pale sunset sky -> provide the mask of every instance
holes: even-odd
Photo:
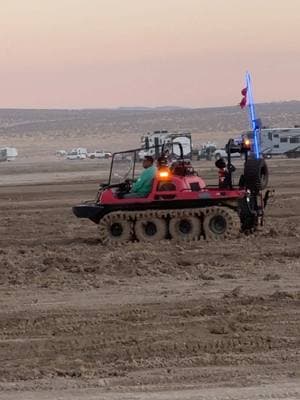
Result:
[[[0,16],[0,81],[1,85],[0,108],[99,108],[125,106],[154,106],[171,105],[201,107],[235,105],[240,101],[245,71],[250,70],[252,77],[255,102],[300,100],[300,0],[70,0],[0,0],[1,9]]]

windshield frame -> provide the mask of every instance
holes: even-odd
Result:
[[[138,156],[141,151],[147,152],[152,149],[154,150],[153,157],[155,162],[161,154],[167,150],[170,145],[173,150],[174,145],[179,146],[180,150],[180,154],[179,159],[184,160],[183,153],[182,144],[179,142],[172,142],[168,143],[164,143],[159,145],[147,146],[137,148],[113,153],[112,156],[109,175],[108,185],[111,185],[113,176],[112,177],[113,171],[114,163],[119,161],[116,160],[116,156],[126,154],[133,153],[133,164],[130,169],[132,168],[132,172],[129,173],[131,177],[125,178],[124,176],[124,180],[129,178],[133,180],[135,176],[136,165],[139,160]],[[173,158],[178,160],[178,156]],[[174,156],[176,155],[172,150]]]

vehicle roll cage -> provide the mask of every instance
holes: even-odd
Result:
[[[176,156],[176,160],[180,160],[184,164],[184,156],[183,151],[182,144],[178,142],[173,142],[171,143],[166,143],[159,145],[148,146],[147,151],[151,149],[155,149],[155,155],[152,157],[157,161],[159,157],[166,157],[174,155],[173,148],[175,145],[179,147],[179,156]],[[135,166],[138,159],[137,154],[141,151],[146,150],[143,146],[142,148],[138,148],[129,150],[122,151],[113,153],[112,156],[109,175],[108,185],[110,186],[111,182],[114,162],[117,162],[116,156],[120,155],[131,154],[133,153],[133,158],[131,159],[132,165],[132,173],[131,178],[134,179]],[[170,147],[172,149],[172,153],[170,155],[169,151]]]

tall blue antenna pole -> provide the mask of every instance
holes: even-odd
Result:
[[[256,116],[255,103],[254,105],[253,96],[251,78],[251,77],[248,71],[246,73],[246,84],[247,90],[248,104],[249,118],[250,124],[253,134],[254,147],[253,151],[256,159],[260,159],[260,126],[258,126],[258,120]]]

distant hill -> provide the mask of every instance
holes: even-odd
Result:
[[[0,109],[0,135],[32,135],[36,133],[56,136],[74,134],[80,136],[87,134],[97,135],[115,133],[123,134],[140,133],[140,134],[159,129],[176,130],[183,129],[198,133],[205,132],[223,132],[234,133],[243,131],[249,127],[247,110],[241,110],[238,106],[190,109],[173,106],[163,106],[154,108],[140,107],[122,107],[118,109],[47,110],[13,109]],[[291,127],[295,125],[300,125],[300,101],[288,101],[284,102],[257,104],[257,111],[264,126],[273,127]]]

